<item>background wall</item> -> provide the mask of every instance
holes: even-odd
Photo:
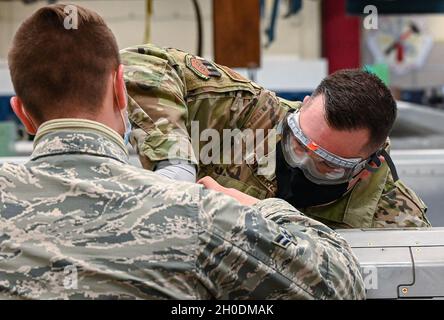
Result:
[[[294,55],[306,59],[312,59],[320,57],[321,51],[320,22],[320,0],[304,0],[302,9],[297,15],[284,19],[278,19],[275,42],[268,48],[264,50],[264,54]],[[153,0],[153,14],[151,24],[151,42],[166,46],[178,47],[186,51],[195,52],[196,48],[196,23],[193,7],[190,0]],[[68,2],[88,7],[100,13],[113,31],[121,48],[143,42],[145,30],[146,6],[145,0],[99,0],[79,1],[73,0]],[[39,7],[45,5],[47,1],[40,1],[31,5],[25,5],[20,1],[12,1],[10,2],[0,2],[0,59],[5,59],[14,33],[22,21]],[[199,0],[204,23],[204,55],[212,58],[212,0]],[[263,28],[267,27],[272,3],[272,0],[267,0],[266,4],[267,12],[264,19]],[[281,17],[286,11],[285,1],[281,1]]]

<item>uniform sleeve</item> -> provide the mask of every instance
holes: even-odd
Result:
[[[391,228],[414,227],[432,227],[426,216],[427,207],[423,201],[408,187],[400,180],[395,183],[390,173],[380,199],[378,205],[374,220],[374,228]]]
[[[173,180],[190,182],[195,184],[197,174],[195,166],[191,164],[187,163],[180,162],[174,165],[167,161],[160,161],[156,167],[155,170],[156,173]]]
[[[200,252],[198,253],[197,268],[201,273],[201,281],[212,294],[212,298],[224,299],[365,299],[364,285],[359,269],[358,263],[349,246],[338,234],[324,225],[303,215],[285,201],[278,199],[270,199],[262,200],[252,207],[241,206],[238,202],[220,193],[204,190],[201,194],[200,206],[203,230],[200,235]]]
[[[121,51],[121,59],[124,66],[124,76],[128,94],[128,102],[129,116],[134,126],[131,137],[131,143],[138,153],[141,162],[144,168],[152,170],[157,162],[164,160],[183,160],[196,164],[189,135],[186,128],[186,124],[188,120],[188,110],[184,100],[185,88],[183,80],[175,70],[173,62],[168,59],[168,55],[160,48],[148,45],[128,48]]]

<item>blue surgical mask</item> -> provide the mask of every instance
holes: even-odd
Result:
[[[125,111],[122,111],[121,114],[125,129],[124,137],[123,138],[126,146],[129,142],[130,136],[131,135],[132,127],[131,123],[129,120],[128,112],[126,108]]]
[[[127,108],[125,108],[125,111],[121,111],[121,113],[120,113],[122,118],[125,130],[124,136],[123,137],[125,145],[127,145],[129,142],[130,137],[132,129],[132,127],[131,123],[129,119],[129,116]],[[114,77],[114,88],[116,82],[117,72]],[[127,90],[125,85],[125,89],[126,95],[127,97]],[[115,93],[115,98],[117,101],[117,97]],[[126,105],[128,105],[127,102]]]

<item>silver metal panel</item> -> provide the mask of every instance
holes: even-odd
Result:
[[[422,229],[413,229],[349,230],[338,230],[350,244],[360,263],[362,273],[367,290],[367,299],[397,299],[401,298],[418,299],[430,298],[428,299],[444,298],[444,228],[426,228]]]
[[[411,285],[414,281],[413,265],[409,248],[356,248],[353,250],[359,261],[364,281],[366,286],[368,299],[398,299],[398,288],[400,284]]]
[[[406,229],[347,229],[337,230],[349,243],[352,248],[379,247],[407,247],[430,246],[444,246],[444,228],[410,228]]]
[[[414,284],[410,286],[404,286],[400,287],[400,297],[415,298],[434,298],[439,297],[444,298],[444,247],[418,247],[416,248],[412,248],[412,255],[414,264],[415,276]]]

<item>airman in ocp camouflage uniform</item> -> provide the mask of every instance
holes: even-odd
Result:
[[[212,128],[220,132],[224,129],[262,129],[267,130],[276,128],[290,109],[299,109],[301,102],[292,102],[278,97],[272,92],[263,88],[226,67],[172,48],[162,48],[148,44],[125,49],[121,51],[122,62],[125,66],[125,79],[129,96],[130,117],[135,126],[132,137],[132,142],[138,152],[142,165],[147,169],[153,169],[158,161],[167,159],[172,148],[182,151],[175,154],[180,158],[197,163],[198,155],[193,154],[190,139],[191,121],[198,121],[200,133],[203,129]],[[299,208],[304,213],[332,227],[352,228],[424,227],[431,226],[425,215],[427,208],[421,199],[401,181],[395,181],[386,163],[368,179],[360,180],[352,189],[340,198],[328,205]],[[257,174],[257,162],[252,164],[245,161],[241,164],[199,164],[199,177],[210,176],[223,186],[234,188],[254,197],[262,199],[276,196],[277,186],[275,175],[266,176]],[[206,143],[199,141],[201,147]]]
[[[268,199],[260,201],[252,207],[244,207],[228,196],[205,189],[201,185],[176,182],[162,177],[152,172],[129,165],[127,151],[121,136],[105,125],[92,121],[77,119],[50,120],[39,127],[31,160],[23,165],[5,163],[0,166],[0,299],[131,299],[135,298],[154,299],[361,299],[366,296],[357,261],[347,243],[336,233],[322,224],[301,214],[286,202],[279,199]]]

